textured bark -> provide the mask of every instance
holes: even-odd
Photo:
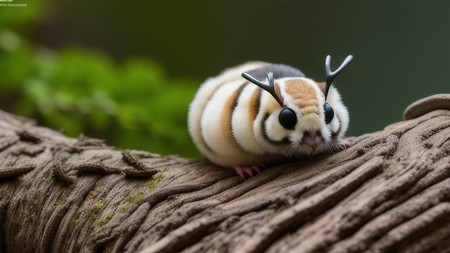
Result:
[[[268,168],[255,177],[242,181],[233,171],[219,168],[203,160],[191,160],[174,156],[163,156],[140,151],[123,151],[106,146],[103,141],[84,137],[73,139],[52,130],[36,126],[32,121],[5,113],[0,111],[0,252],[248,252],[449,252],[450,241],[450,95],[438,95],[413,103],[405,112],[405,120],[388,126],[382,131],[351,138],[352,147],[333,155],[308,158]]]

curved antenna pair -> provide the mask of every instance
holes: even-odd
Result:
[[[351,61],[353,58],[352,54],[347,56],[339,67],[339,68],[332,72],[330,68],[331,56],[327,55],[325,62],[326,82],[325,91],[324,89],[325,100],[326,100],[330,86],[332,85],[333,81],[339,74]],[[274,84],[274,76],[273,72],[269,72],[266,77],[268,82],[263,82],[256,79],[248,73],[244,72],[242,76],[249,81],[255,84],[272,95],[281,106],[283,106],[283,100],[276,94]]]

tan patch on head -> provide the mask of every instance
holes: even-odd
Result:
[[[274,85],[274,89],[276,94],[279,99],[280,99],[281,103],[284,103],[284,100],[280,90],[280,86],[279,84],[275,82]]]
[[[299,107],[303,114],[308,114],[312,113],[319,114],[319,109],[318,111],[319,103],[317,97],[317,92],[307,81],[299,79],[292,79],[286,81],[285,86],[285,90],[294,100],[295,104]]]
[[[290,79],[292,80],[287,80],[285,83],[285,89],[287,93],[291,95],[294,99],[305,99],[307,100],[316,98],[316,92],[315,90],[307,81],[299,79]]]

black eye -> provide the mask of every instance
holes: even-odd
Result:
[[[334,111],[330,104],[329,105],[326,101],[324,105],[323,105],[325,116],[325,120],[326,124],[329,124],[332,120],[334,116]]]
[[[279,115],[279,121],[282,126],[287,129],[294,129],[297,122],[297,117],[295,113],[292,109],[287,108],[283,108]]]

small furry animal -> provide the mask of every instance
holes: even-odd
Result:
[[[213,163],[226,168],[234,168],[242,178],[258,173],[261,165],[273,164],[288,159],[325,152],[332,152],[349,147],[350,143],[343,139],[349,123],[348,111],[341,99],[339,92],[332,84],[334,79],[353,58],[350,54],[337,70],[332,73],[330,66],[331,57],[327,56],[325,63],[326,75],[326,82],[316,82],[306,77],[300,70],[286,65],[261,62],[251,62],[226,70],[217,77],[207,79],[198,91],[190,106],[188,118],[189,132],[198,149]]]

